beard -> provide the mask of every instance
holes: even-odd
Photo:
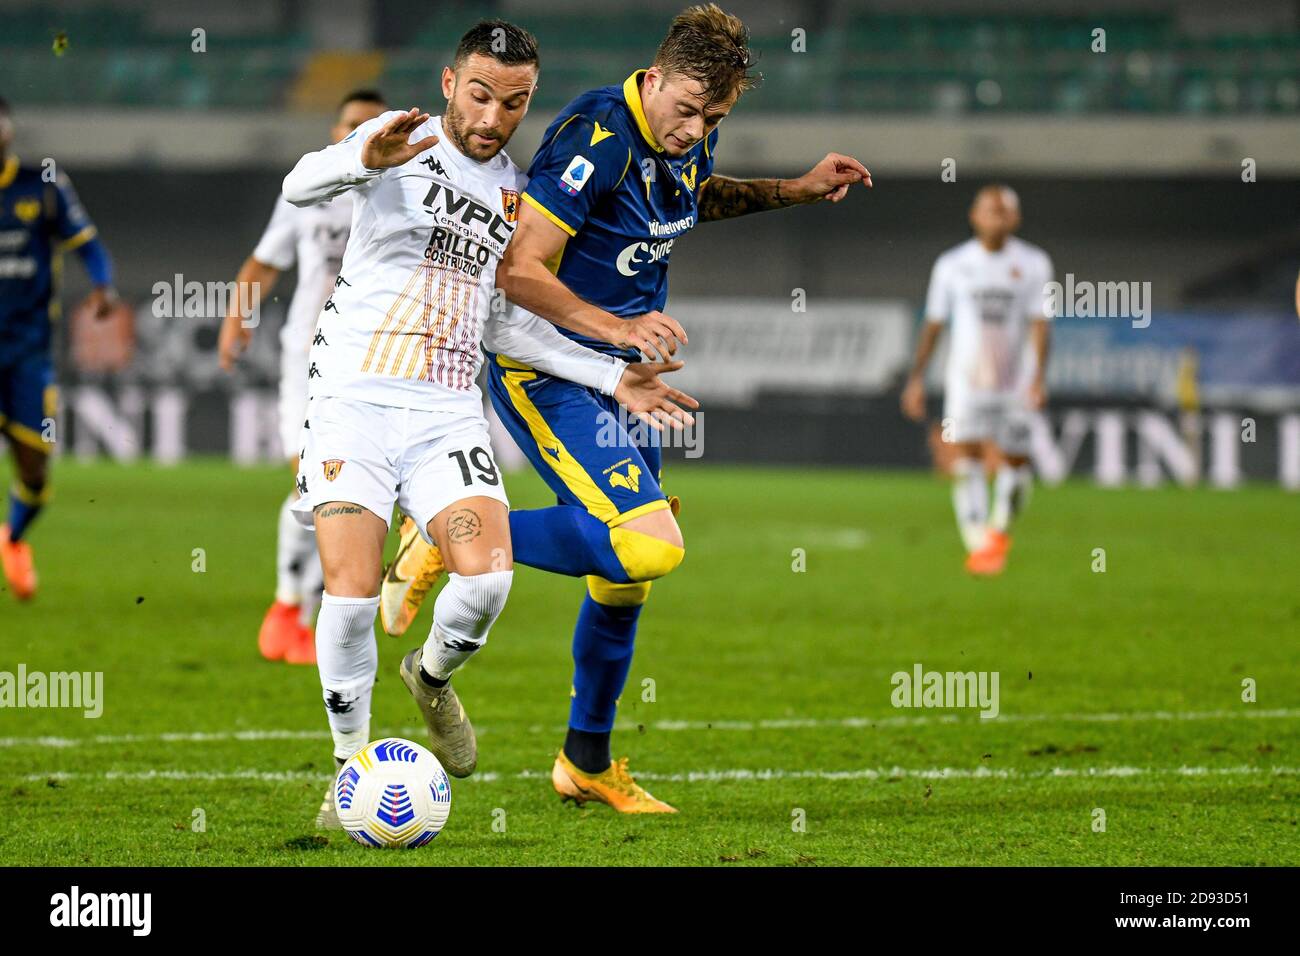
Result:
[[[471,130],[466,119],[455,106],[454,102],[449,102],[444,120],[444,129],[462,153],[477,161],[483,162],[491,159],[505,146],[499,130],[488,128]],[[494,137],[494,142],[487,146],[473,143],[470,138],[472,133]]]

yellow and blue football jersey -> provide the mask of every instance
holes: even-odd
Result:
[[[54,289],[54,258],[60,253],[80,246],[93,239],[96,231],[65,174],[60,173],[48,182],[41,167],[21,166],[17,157],[11,155],[0,169],[0,352],[9,357],[49,352],[52,337],[50,310]]]
[[[600,88],[578,96],[552,121],[528,171],[529,183],[522,198],[570,236],[552,270],[576,295],[620,317],[633,317],[665,307],[669,258],[675,241],[698,222],[697,198],[712,171],[718,133],[716,129],[681,158],[670,158],[656,142],[642,110],[639,87],[644,71],[637,71],[622,84]],[[638,353],[561,329],[564,334],[588,347],[635,361]]]
[[[676,240],[698,223],[698,194],[712,172],[717,129],[681,158],[669,158],[655,140],[642,110],[639,87],[644,71],[635,72],[624,83],[587,92],[570,103],[552,123],[531,165],[523,199],[570,236],[551,270],[577,296],[623,318],[662,309],[666,302],[669,257]],[[504,355],[489,355],[489,394],[507,429],[561,503],[581,507],[613,528],[644,513],[670,507],[660,485],[662,454],[658,433],[643,426],[626,428],[626,414],[612,397],[530,368]],[[641,354],[559,328],[561,332],[589,348],[637,362]]]

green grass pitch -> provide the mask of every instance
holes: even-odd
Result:
[[[0,709],[0,864],[161,865],[713,864],[719,865],[944,864],[1300,864],[1300,590],[1300,511],[1296,497],[1266,486],[1233,493],[1180,489],[1104,491],[1081,483],[1035,490],[1004,577],[977,581],[964,576],[946,485],[932,476],[671,465],[668,487],[682,498],[687,560],[653,589],[614,740],[651,791],[681,808],[676,817],[623,818],[602,807],[563,806],[549,786],[549,769],[568,711],[570,630],[582,583],[523,568],[487,647],[456,681],[480,732],[479,774],[453,784],[452,816],[440,837],[421,851],[370,851],[310,825],[333,764],[315,669],[262,662],[254,638],[273,585],[274,515],[289,478],[279,468],[241,470],[215,460],[170,468],[57,462],[54,501],[32,533],[43,589],[28,607],[0,593],[0,670],[104,672],[105,713],[94,721],[72,710]],[[890,676],[920,663],[928,670],[999,672],[1001,716],[982,721],[973,710],[894,709]],[[422,739],[418,716],[396,674],[400,655],[428,631],[427,607],[407,640],[382,636],[372,732]],[[547,489],[529,473],[508,480],[517,507],[549,504]],[[1255,681],[1257,701],[1243,702],[1243,679]],[[1105,549],[1106,572],[1094,572],[1096,548]]]

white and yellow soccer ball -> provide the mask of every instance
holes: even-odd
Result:
[[[365,846],[381,848],[412,848],[425,845],[435,838],[446,822],[450,809],[451,791],[448,776],[437,758],[427,749],[410,741],[398,738],[385,738],[369,744],[350,758],[339,771],[334,784],[335,803],[339,819],[347,833],[357,842]]]

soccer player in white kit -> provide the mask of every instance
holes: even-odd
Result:
[[[298,467],[299,439],[307,405],[308,354],[320,309],[331,293],[343,258],[352,218],[352,199],[346,194],[324,203],[299,209],[280,196],[263,235],[237,275],[239,294],[232,297],[220,333],[218,346],[220,365],[228,373],[251,342],[255,327],[247,324],[240,309],[270,293],[280,274],[297,265],[297,283],[280,334],[280,368],[278,416],[282,453],[296,474]],[[292,489],[280,508],[277,536],[275,597],[263,619],[257,640],[263,658],[310,665],[316,660],[312,623],[319,603],[322,580],[314,533],[297,522],[290,510],[298,495]],[[344,97],[331,130],[331,142],[337,143],[363,123],[381,114],[387,107],[379,92],[359,89]]]
[[[1024,507],[1032,484],[1030,461],[1031,416],[1043,407],[1046,395],[1044,381],[1050,335],[1046,286],[1054,274],[1046,252],[1013,236],[1020,224],[1020,205],[1014,190],[1002,185],[987,185],[978,192],[969,213],[974,238],[941,254],[933,267],[926,303],[924,323],[913,368],[901,397],[904,413],[919,421],[925,417],[924,374],[943,326],[950,323],[953,332],[946,366],[943,428],[945,440],[955,444],[953,504],[967,554],[966,569],[976,575],[993,575],[1002,572],[1011,543],[1009,530],[1013,517]],[[983,462],[997,460],[991,503]]]
[[[334,146],[304,156],[284,181],[284,196],[296,205],[310,205],[350,191],[355,198],[352,230],[333,294],[322,309],[308,362],[309,402],[302,434],[296,515],[314,524],[326,584],[315,640],[325,703],[339,765],[368,742],[371,695],[378,661],[373,626],[378,608],[383,544],[395,503],[440,550],[450,574],[435,603],[429,640],[406,655],[399,671],[426,721],[431,748],[451,775],[468,776],[478,760],[474,731],[450,682],[453,672],[481,648],[506,599],[513,575],[506,494],[492,452],[477,379],[483,342],[542,369],[615,396],[634,413],[685,416],[657,375],[681,363],[626,363],[581,347],[529,312],[508,305],[495,288],[496,267],[512,234],[526,178],[502,150],[527,110],[539,70],[535,39],[504,20],[481,21],[462,38],[441,82],[448,105],[441,119],[414,110],[386,112]],[[318,826],[338,827],[330,788],[317,819]]]

